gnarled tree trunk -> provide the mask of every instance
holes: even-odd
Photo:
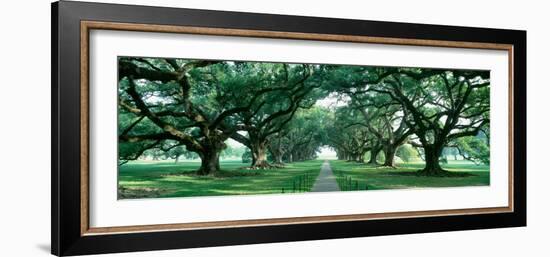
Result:
[[[256,169],[264,169],[269,168],[272,166],[268,163],[267,158],[267,142],[258,141],[254,140],[251,144],[252,147],[251,152],[252,150],[252,155],[253,161],[251,167],[251,168]]]
[[[444,174],[448,172],[441,168],[439,162],[439,158],[442,152],[443,148],[443,144],[435,143],[436,144],[426,145],[424,147],[425,160],[426,164],[425,168],[419,171],[420,174],[428,176],[435,176]]]
[[[391,167],[395,167],[395,155],[397,148],[392,145],[387,145],[384,150],[385,160],[383,166]]]
[[[275,160],[277,164],[284,164],[282,156],[284,155],[280,154],[276,154],[275,156]]]
[[[201,159],[201,166],[197,172],[198,175],[208,175],[213,174],[220,170],[219,159],[220,151],[219,151],[215,149],[210,149],[204,152],[200,153],[199,154],[199,155]]]
[[[278,165],[284,165],[283,158],[283,154],[284,156],[285,152],[280,144],[279,145],[272,147],[268,147],[269,152],[270,152],[274,159],[275,164]]]
[[[360,153],[358,157],[358,158],[357,162],[362,163],[364,163],[364,153]]]
[[[373,147],[370,152],[370,158],[368,162],[369,165],[377,165],[377,161],[376,161],[378,154],[379,153],[381,149],[378,147]]]
[[[252,153],[253,155],[253,161],[252,166],[256,168],[265,168],[269,166],[267,160],[266,148],[264,147],[256,147],[258,148],[254,148]]]
[[[226,144],[224,142],[227,137],[219,137],[221,136],[213,133],[208,135],[201,143],[202,147],[197,153],[201,159],[201,166],[197,172],[198,175],[208,175],[217,173],[220,169],[219,158],[222,150],[226,148]]]

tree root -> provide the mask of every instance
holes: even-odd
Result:
[[[272,163],[271,165],[276,168],[284,168],[286,166],[285,163],[279,162],[275,162],[277,163]]]
[[[256,164],[246,168],[246,169],[251,170],[262,170],[273,169],[284,168],[285,166],[284,164],[276,163],[270,164],[266,162],[263,163],[257,164]]]
[[[421,169],[423,170],[419,170],[416,172],[417,176],[438,177],[462,177],[475,176],[477,175],[471,173],[465,172],[452,172],[442,169],[435,169],[437,170],[431,169],[432,170]]]
[[[365,166],[370,167],[376,168],[381,167],[381,165],[376,163],[365,163]]]

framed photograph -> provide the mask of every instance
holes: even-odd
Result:
[[[73,255],[399,234],[526,226],[526,31],[355,20],[61,1],[52,4],[52,254]]]

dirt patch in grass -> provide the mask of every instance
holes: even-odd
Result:
[[[158,197],[168,192],[168,190],[162,190],[164,189],[146,187],[132,188],[122,186],[118,186],[118,198],[121,199],[130,199],[149,198],[153,198]]]

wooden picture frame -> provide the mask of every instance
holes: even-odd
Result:
[[[230,245],[353,237],[524,226],[526,222],[526,31],[352,20],[169,8],[61,1],[52,4],[52,250],[52,255],[72,255]],[[447,210],[294,217],[267,219],[197,222],[173,224],[101,227],[90,227],[89,222],[89,103],[89,34],[91,30],[131,31],[233,36],[240,37],[296,39],[303,40],[445,47],[450,48],[495,49],[508,51],[509,82],[509,147],[508,151],[509,173],[508,207],[455,209]]]

